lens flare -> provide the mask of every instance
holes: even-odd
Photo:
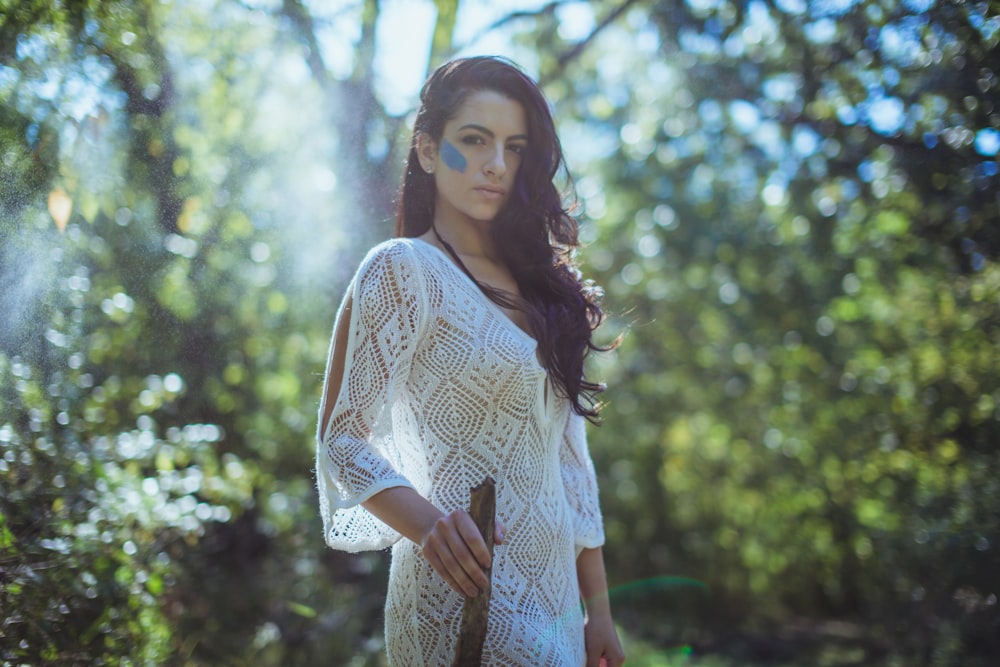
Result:
[[[708,593],[708,586],[703,582],[693,578],[669,576],[661,576],[627,583],[609,590],[611,601],[629,599],[668,592],[691,589]]]
[[[625,583],[609,590],[609,598],[614,606],[625,609],[631,605],[639,605],[644,609],[659,610],[664,616],[665,621],[668,614],[674,616],[697,599],[708,595],[709,587],[703,582],[693,578],[674,576],[660,576]],[[645,646],[647,658],[655,657],[657,665],[665,667],[685,667],[693,654],[693,649],[688,643],[674,646],[660,647]]]

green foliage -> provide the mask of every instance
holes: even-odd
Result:
[[[586,268],[607,290],[607,337],[627,329],[624,345],[592,366],[611,387],[604,426],[590,433],[605,506],[612,596],[632,665],[755,664],[772,655],[792,664],[985,665],[997,650],[1000,508],[1000,285],[997,184],[997,49],[1000,21],[995,3],[905,2],[719,2],[550,3],[497,24],[519,44],[512,53],[545,80],[577,182]],[[378,2],[325,9],[317,3],[135,2],[0,3],[0,405],[0,659],[4,664],[379,665],[385,558],[332,553],[322,545],[311,474],[313,417],[335,304],[363,249],[387,234],[407,116],[388,113],[374,89]],[[361,25],[349,67],[324,62],[320,45],[347,15]],[[431,58],[447,57],[462,6],[440,1]]]
[[[976,80],[996,70],[996,21],[946,5],[921,14],[869,4],[803,27],[775,6],[718,3],[652,8],[640,41],[648,50],[627,49],[633,30],[607,35],[614,58],[594,52],[594,96],[568,96],[565,114],[581,118],[580,135],[611,124],[620,126],[621,148],[589,169],[581,183],[593,244],[588,254],[608,288],[608,302],[624,308],[632,330],[608,371],[636,392],[617,397],[606,426],[613,444],[600,449],[609,480],[614,541],[648,548],[612,552],[612,572],[670,571],[713,583],[716,620],[765,628],[794,614],[848,616],[873,624],[872,636],[891,644],[905,663],[966,664],[993,651],[987,628],[996,622],[998,494],[991,477],[997,466],[999,325],[995,236],[996,149],[976,147],[973,137],[995,135],[995,117],[977,113],[996,104],[996,88]],[[957,74],[946,82],[923,62],[941,57]],[[924,616],[961,619],[947,624],[919,620]],[[882,115],[884,103],[902,111]]]

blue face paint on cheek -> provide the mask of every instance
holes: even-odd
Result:
[[[443,161],[446,166],[459,173],[465,173],[467,166],[467,160],[457,148],[447,140],[443,140],[440,153]]]

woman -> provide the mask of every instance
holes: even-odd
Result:
[[[326,541],[333,548],[355,551],[393,547],[385,622],[389,661],[396,666],[451,665],[464,601],[492,585],[484,664],[561,667],[605,664],[616,667],[625,660],[610,615],[601,545],[604,539],[593,467],[587,451],[583,419],[597,417],[592,398],[601,387],[583,379],[583,363],[601,315],[593,291],[583,287],[568,255],[577,243],[575,222],[564,212],[553,180],[563,158],[548,106],[536,85],[509,61],[483,57],[458,60],[438,68],[423,88],[399,206],[397,238],[374,247],[358,269],[337,316],[320,415],[317,475]],[[492,562],[484,540],[466,511],[469,491],[488,475],[496,479],[497,543]],[[492,565],[492,584],[483,570]]]

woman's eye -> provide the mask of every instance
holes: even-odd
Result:
[[[474,135],[470,135],[462,138],[461,141],[462,143],[468,145],[478,145],[484,143],[482,138],[478,136]]]
[[[526,151],[527,147],[519,144],[517,144],[508,146],[508,150],[510,150],[516,154],[521,155]]]

